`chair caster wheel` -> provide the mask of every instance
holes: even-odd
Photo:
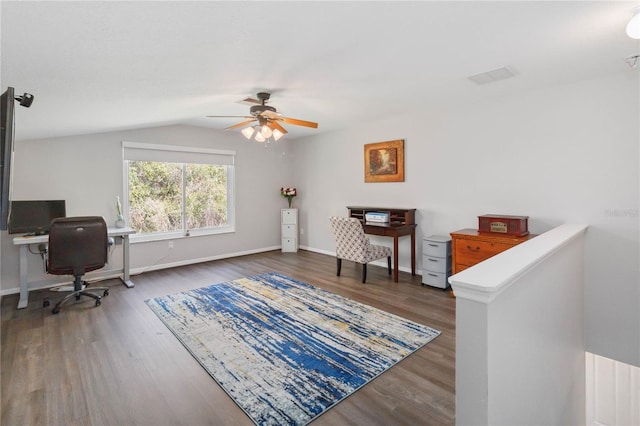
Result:
[[[43,308],[45,308],[49,306],[50,306],[50,301],[48,299],[44,299],[43,302]]]
[[[105,290],[103,293],[104,298],[105,297],[109,295],[109,290]]]
[[[96,307],[101,305],[101,300],[97,299],[99,300],[96,300],[95,305]]]
[[[60,312],[60,308],[59,307],[55,307],[52,311],[53,314],[58,314]]]

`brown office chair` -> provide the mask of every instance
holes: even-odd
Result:
[[[335,217],[330,217],[330,221],[336,242],[337,272],[337,276],[340,276],[342,263],[342,259],[353,261],[362,264],[362,283],[366,283],[367,267],[367,263],[387,256],[388,272],[391,276],[391,260],[392,250],[388,247],[371,244],[363,229],[361,222],[357,218]]]
[[[66,296],[56,304],[51,313],[58,314],[62,305],[74,297],[78,301],[83,295],[95,299],[95,306],[99,306],[101,302],[101,297],[88,291],[102,291],[104,297],[109,295],[109,287],[99,287],[85,288],[89,285],[81,279],[85,273],[102,268],[108,262],[108,238],[106,221],[101,217],[94,216],[90,217],[68,217],[54,219],[51,223],[49,235],[47,272],[54,275],[74,275],[74,291]]]

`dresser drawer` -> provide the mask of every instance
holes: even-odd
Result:
[[[297,234],[297,226],[295,225],[282,225],[281,228],[281,237],[284,238],[295,238],[297,237],[296,232]]]
[[[451,245],[450,241],[443,241],[433,240],[425,238],[423,241],[422,253],[425,255],[435,257],[447,257],[451,252]]]
[[[297,214],[297,209],[282,209],[281,212],[281,224],[290,224],[294,225],[297,224],[298,215]]]
[[[435,257],[423,255],[422,260],[422,269],[426,271],[434,272],[439,273],[445,273],[451,270],[451,257],[449,256],[443,258],[441,257]]]
[[[282,238],[281,249],[282,252],[297,252],[298,247],[296,238]]]
[[[432,286],[444,289],[448,287],[448,283],[447,279],[449,275],[448,273],[442,273],[434,272],[426,270],[423,270],[422,279],[422,283]]]
[[[455,254],[456,264],[473,265],[489,258],[514,246],[513,245],[504,243],[490,242],[473,240],[457,239],[455,247]]]

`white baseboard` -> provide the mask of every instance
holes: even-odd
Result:
[[[270,251],[281,249],[281,246],[273,246],[262,248],[249,250],[240,252],[228,253],[212,256],[169,263],[157,264],[145,267],[131,269],[131,274],[134,275],[156,270],[171,268],[206,262],[223,259],[236,257],[253,254]]]
[[[60,277],[52,278],[29,283],[29,291],[31,291],[67,285],[73,285],[73,281],[70,276],[62,276]],[[85,280],[91,283],[91,282],[120,277],[122,274],[121,270],[108,270],[106,271],[100,271],[100,273],[89,273],[85,275]],[[19,293],[20,291],[19,287],[14,287],[8,289],[0,290],[0,296],[15,294]]]
[[[304,250],[313,252],[317,253],[331,256],[335,256],[336,254],[335,252],[324,250],[306,246],[299,246],[299,248]]]
[[[168,263],[156,264],[145,267],[133,268],[129,271],[131,275],[137,275],[146,272],[183,266],[217,260],[259,253],[281,249],[280,245],[261,248],[200,258]],[[53,278],[30,283],[29,291],[48,288],[63,285],[72,284],[72,280],[65,278]],[[87,281],[96,281],[113,278],[121,276],[121,270],[115,270],[111,271],[99,271],[87,274]],[[315,248],[306,246],[299,246],[300,249],[331,256],[336,256],[335,252]],[[0,290],[0,296],[20,293],[19,287],[14,287],[8,289]],[[382,267],[387,267],[386,261],[380,260],[370,263]],[[406,267],[400,266],[399,271],[411,273],[410,267]],[[416,274],[421,275],[422,271],[417,270]]]
[[[222,259],[235,257],[276,250],[282,248],[279,246],[273,246],[232,253],[230,253],[195,259],[191,259],[183,261],[160,264],[155,264],[147,267],[133,268],[129,271],[131,275],[137,275],[145,272],[170,268]],[[63,285],[72,284],[72,280],[67,277],[58,277],[30,283],[29,287],[29,291],[53,287],[57,287]],[[122,274],[121,270],[101,270],[86,275],[86,280],[90,282],[120,277]],[[19,286],[7,289],[0,290],[0,296],[15,294],[20,292]]]
[[[300,249],[302,249],[313,252],[327,255],[336,257],[336,253],[331,251],[324,250],[306,246],[299,246]],[[383,267],[387,268],[387,264],[386,260],[378,260],[370,263],[374,265]],[[411,273],[411,267],[406,267],[400,266],[399,269],[401,271]],[[416,270],[416,275],[422,275],[422,270]]]

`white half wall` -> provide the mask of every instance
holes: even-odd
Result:
[[[347,205],[361,205],[417,208],[417,239],[434,234],[444,235],[462,228],[477,228],[477,216],[490,213],[528,215],[531,232],[542,233],[562,223],[584,223],[590,225],[585,248],[585,338],[588,351],[640,367],[640,202],[640,81],[638,72],[629,69],[621,62],[620,74],[522,93],[518,96],[500,97],[481,104],[467,104],[356,125],[344,130],[302,139],[293,145],[295,178],[300,191],[296,206],[300,208],[301,245],[327,251],[335,251],[328,222],[329,215],[347,215]],[[363,147],[366,143],[405,139],[405,183],[364,183]],[[409,242],[405,237],[400,244],[400,265],[409,268]],[[418,243],[417,268],[421,269],[421,247]],[[375,243],[391,245],[391,241],[374,237]],[[492,91],[492,85],[487,85],[478,90]],[[506,80],[495,85],[511,84]]]
[[[456,425],[585,425],[585,373],[583,309],[585,225],[562,225],[448,278],[456,294]]]

